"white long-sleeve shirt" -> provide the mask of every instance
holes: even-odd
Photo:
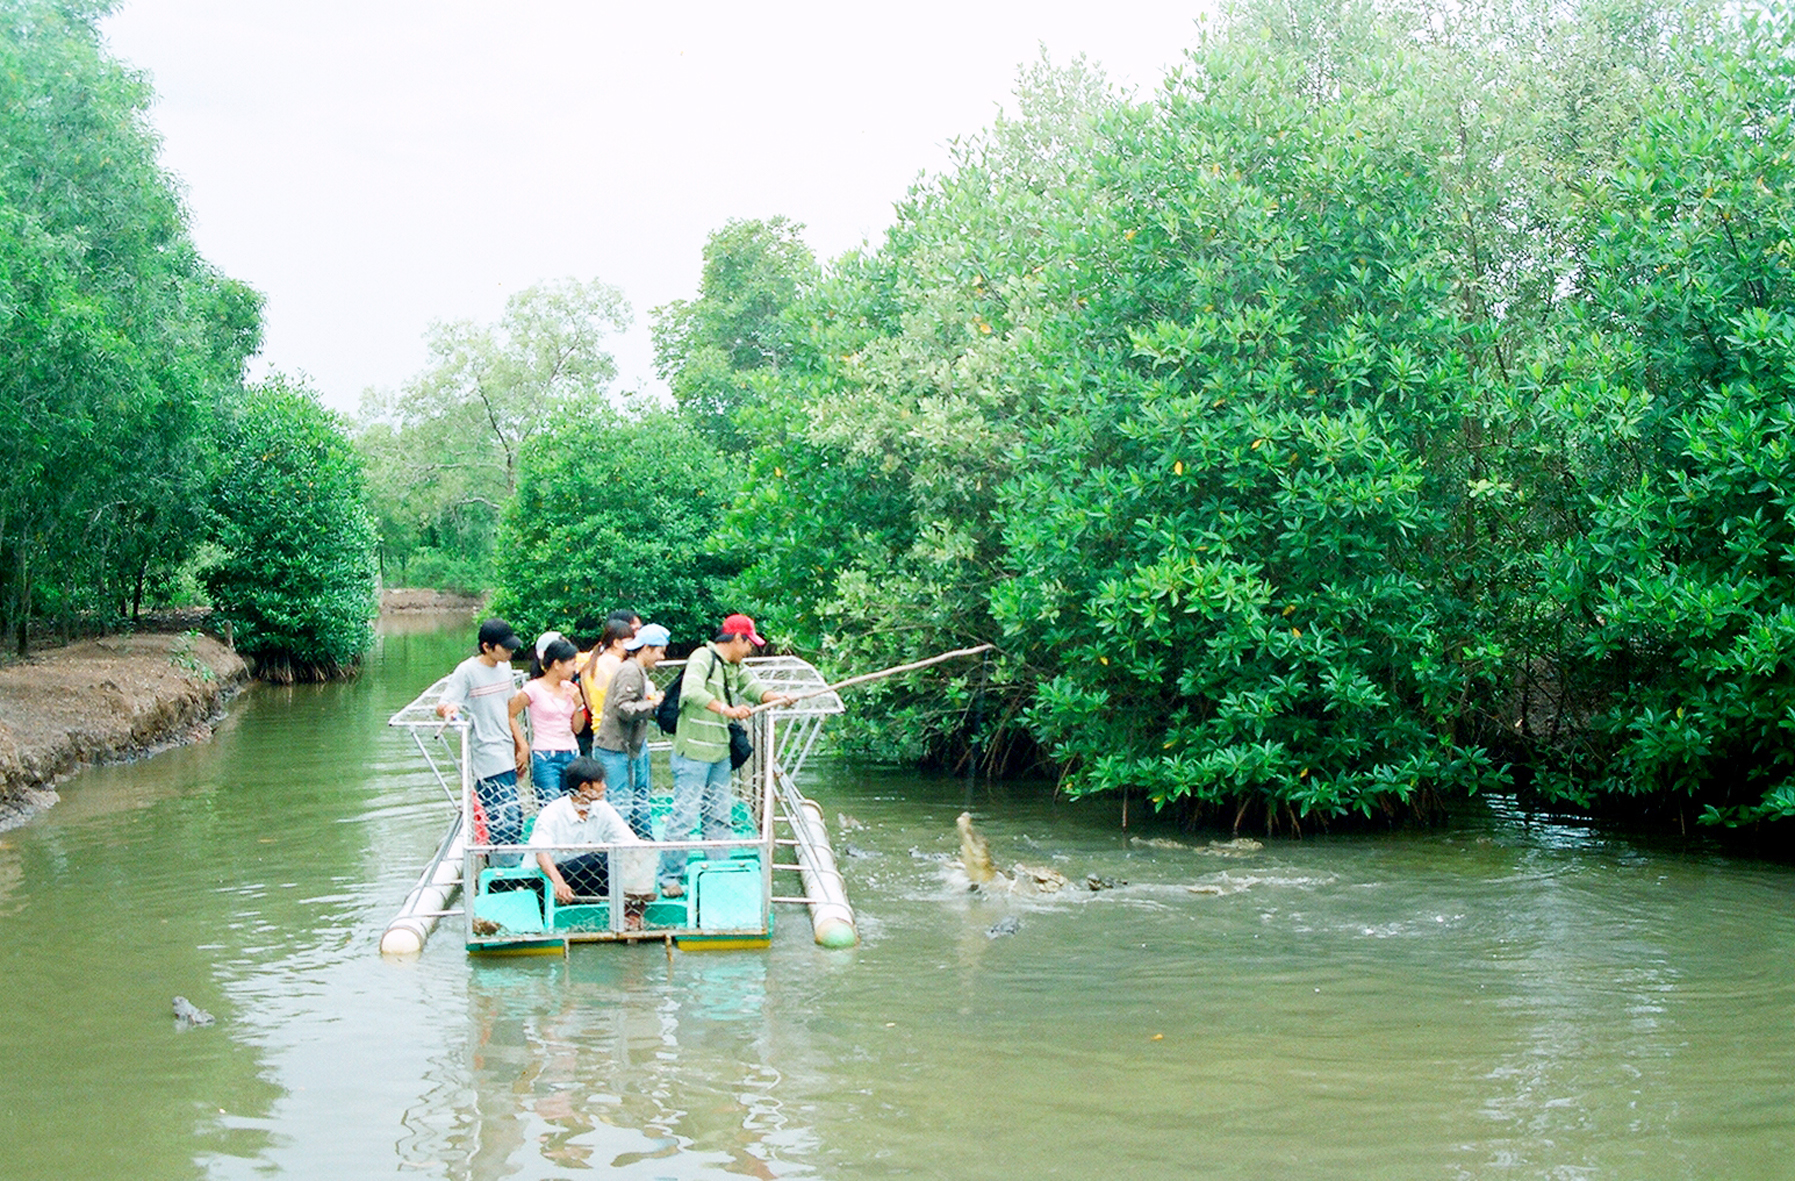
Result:
[[[548,852],[557,864],[579,855],[578,851],[563,851],[569,846],[594,845],[640,845],[644,844],[608,801],[597,801],[591,805],[584,820],[578,816],[572,796],[561,796],[538,812],[528,843],[530,849]],[[618,854],[617,866],[626,893],[652,893],[655,856],[632,851]]]

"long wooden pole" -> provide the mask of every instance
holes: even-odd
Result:
[[[824,687],[793,695],[785,704],[832,692],[885,677],[923,668],[955,658],[977,654],[994,649],[995,645],[989,643],[978,646],[951,651],[930,658],[853,677]],[[754,713],[779,706],[762,704],[752,708]]]

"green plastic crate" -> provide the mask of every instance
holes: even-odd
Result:
[[[758,859],[700,863],[692,868],[690,890],[695,926],[702,931],[759,931],[765,928],[763,880]]]
[[[539,896],[533,889],[521,889],[479,896],[475,910],[476,917],[498,923],[504,931],[516,933],[544,931],[544,925]]]

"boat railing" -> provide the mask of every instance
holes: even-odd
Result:
[[[389,718],[388,726],[405,730],[450,804],[460,810],[467,783],[469,721],[464,717],[446,719],[436,713],[436,709],[450,678],[445,674]],[[522,685],[523,673],[513,669],[514,685]]]

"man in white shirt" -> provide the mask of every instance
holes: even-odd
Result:
[[[527,846],[536,851],[536,862],[551,884],[556,902],[566,906],[578,895],[600,896],[609,894],[608,853],[601,851],[567,854],[566,848],[585,845],[635,845],[644,843],[605,799],[606,789],[603,765],[589,756],[574,759],[563,771],[564,794],[538,812]],[[641,861],[641,855],[619,854],[620,868],[627,894],[652,892],[653,860],[646,862],[646,874],[634,863]]]

